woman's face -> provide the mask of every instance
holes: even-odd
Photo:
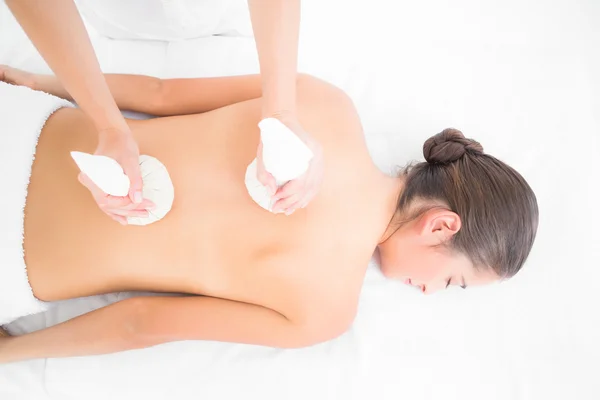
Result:
[[[389,278],[398,279],[428,294],[453,286],[467,287],[495,282],[500,279],[491,268],[485,268],[475,269],[472,263],[465,255],[450,251],[441,244],[450,239],[460,228],[460,218],[452,211],[436,209],[427,212],[417,219],[405,224],[390,237],[379,245],[379,256],[382,273]]]

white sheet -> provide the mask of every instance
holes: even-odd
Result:
[[[423,140],[450,125],[480,140],[486,150],[510,163],[527,177],[539,199],[541,218],[538,238],[529,262],[518,276],[509,282],[481,289],[453,290],[427,297],[385,278],[371,265],[363,289],[358,316],[353,328],[338,340],[308,349],[287,351],[211,342],[173,343],[149,349],[99,357],[34,361],[0,367],[1,398],[116,399],[200,397],[212,399],[353,399],[600,399],[600,384],[596,376],[600,335],[599,236],[600,214],[596,213],[600,172],[600,32],[600,6],[595,0],[507,0],[482,3],[474,0],[403,2],[398,10],[390,10],[390,1],[305,1],[300,68],[338,84],[352,96],[362,117],[370,150],[381,169],[388,170],[420,155]],[[96,37],[95,45],[105,71],[138,72],[164,77],[247,73],[258,71],[252,39],[214,37],[178,43],[112,41]],[[127,295],[115,294],[65,302],[49,313],[18,321],[10,329],[21,332],[45,327]],[[46,69],[40,57],[14,37],[14,27],[6,24],[5,10],[0,9],[0,61],[38,71]]]

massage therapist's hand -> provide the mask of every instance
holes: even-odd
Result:
[[[308,133],[304,130],[294,114],[274,115],[298,136],[309,148],[314,153],[306,173],[295,179],[288,182],[277,189],[274,177],[265,170],[262,158],[262,142],[259,146],[257,156],[258,163],[257,167],[257,177],[260,182],[269,189],[272,194],[272,211],[275,213],[283,213],[289,215],[299,208],[305,208],[316,195],[320,188],[324,172],[323,153],[321,145]]]
[[[100,208],[108,215],[119,223],[127,224],[127,216],[147,217],[147,209],[155,206],[150,200],[141,200],[142,181],[139,166],[139,152],[137,144],[128,128],[123,129],[109,129],[99,132],[99,144],[95,154],[103,155],[113,158],[120,164],[131,183],[129,197],[121,197],[109,196],[96,186],[88,177],[81,173],[78,180],[89,189]],[[35,90],[38,80],[42,78],[38,75],[4,65],[0,65],[0,81],[19,86],[25,86]],[[135,198],[135,193],[139,193],[140,200]]]
[[[99,188],[84,174],[80,172],[79,181],[89,189],[100,209],[116,221],[124,225],[127,225],[127,217],[146,217],[148,214],[147,210],[155,206],[151,201],[142,199],[142,190],[143,184],[139,164],[139,149],[129,129],[109,129],[99,132],[99,143],[95,154],[110,157],[119,163],[130,180],[130,191],[128,197],[120,197],[108,195]]]

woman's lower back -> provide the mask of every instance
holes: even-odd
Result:
[[[334,263],[332,250],[348,247],[361,256],[355,262],[365,262],[374,244],[364,242],[359,249],[342,234],[347,228],[341,221],[348,220],[353,211],[335,203],[339,196],[344,196],[335,185],[346,185],[338,178],[354,173],[344,169],[344,157],[331,156],[332,164],[328,169],[321,193],[307,210],[299,210],[293,216],[273,215],[256,206],[247,193],[243,181],[245,169],[254,157],[258,141],[259,101],[248,101],[200,115],[181,116],[130,122],[142,153],[157,157],[169,170],[175,189],[175,200],[171,211],[162,221],[143,227],[118,225],[99,210],[86,190],[77,181],[78,169],[69,156],[71,150],[93,152],[95,145],[94,130],[81,111],[74,109],[61,109],[48,120],[40,138],[30,181],[25,217],[25,255],[30,283],[37,298],[49,301],[123,290],[143,290],[194,293],[250,301],[253,295],[247,285],[268,280],[277,286],[277,278],[288,279],[291,273],[285,269],[298,264],[308,274],[320,265]],[[355,180],[355,208],[359,206],[361,189]],[[354,151],[364,155],[358,140]],[[318,125],[320,118],[315,114],[311,119]],[[325,151],[333,151],[325,139]],[[337,216],[331,215],[332,205],[337,209]],[[365,170],[365,165],[357,165],[356,170]]]

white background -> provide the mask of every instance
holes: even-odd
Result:
[[[480,141],[488,152],[508,162],[526,177],[537,194],[540,210],[540,226],[536,243],[525,269],[509,282],[484,288],[456,290],[426,297],[397,283],[385,280],[372,264],[365,280],[358,319],[350,332],[336,341],[304,350],[284,351],[219,343],[174,343],[145,350],[98,357],[56,360],[41,360],[0,367],[0,393],[6,398],[119,399],[196,397],[214,399],[236,398],[395,399],[599,399],[600,325],[600,219],[597,205],[600,179],[600,2],[594,0],[394,1],[304,0],[300,69],[330,80],[345,89],[357,104],[372,155],[383,170],[392,171],[394,167],[420,157],[423,140],[451,125]],[[142,73],[163,77],[235,74],[258,71],[253,43],[249,37],[212,37],[174,42],[117,40],[96,36],[94,42],[104,71]],[[40,72],[48,70],[0,3],[0,62]],[[121,294],[66,302],[46,314],[18,321],[10,327],[16,333],[46,326],[127,295]]]

